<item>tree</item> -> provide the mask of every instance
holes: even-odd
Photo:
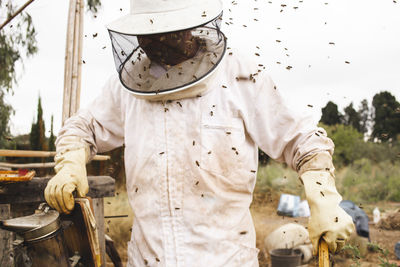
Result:
[[[344,109],[343,124],[346,125],[351,126],[358,131],[361,132],[360,119],[360,117],[356,110],[353,107],[353,103],[351,103]]]
[[[5,93],[0,90],[0,148],[5,148],[9,146],[10,131],[9,124],[9,117],[12,115],[13,111],[12,107],[4,101],[4,94]]]
[[[0,89],[8,91],[11,89],[13,83],[16,82],[16,63],[23,63],[23,55],[28,57],[33,55],[37,52],[36,39],[36,32],[30,15],[23,11],[19,16],[15,17],[9,24],[0,31]],[[0,10],[3,9],[2,14],[6,13],[9,18],[15,11],[15,7],[11,0],[7,1],[0,1]]]
[[[45,141],[46,140],[45,133],[45,126],[43,118],[43,112],[41,104],[41,98],[39,95],[38,102],[37,113],[37,117],[36,122],[33,122],[31,128],[30,139],[31,149],[34,150],[47,150],[47,145]]]
[[[322,107],[322,114],[320,122],[327,125],[331,125],[340,124],[342,115],[339,113],[337,105],[331,101],[329,101],[323,109]]]
[[[342,124],[338,124],[330,126],[320,125],[327,131],[328,137],[331,138],[335,145],[334,153],[333,156],[334,164],[340,166],[347,165],[352,163],[356,160],[362,158],[365,154],[365,144],[366,144],[363,140],[363,135],[351,126],[347,126]]]
[[[372,137],[382,141],[391,141],[396,140],[397,135],[400,134],[400,103],[396,101],[396,98],[389,92],[386,91],[375,94],[373,98],[372,105],[374,109],[373,116],[373,120],[374,124],[373,126]]]
[[[369,129],[370,120],[370,112],[368,104],[368,102],[365,98],[361,103],[358,110],[358,115],[360,119],[360,132],[364,134],[366,134],[367,133]]]
[[[36,32],[32,18],[26,11],[23,11],[9,22],[5,27],[0,30],[0,112],[0,143],[1,147],[4,147],[4,137],[10,134],[8,125],[10,117],[13,112],[12,107],[5,102],[4,97],[5,93],[12,91],[12,87],[17,81],[16,65],[20,64],[23,65],[23,58],[32,56],[38,52],[36,37]],[[9,0],[0,0],[0,14],[6,15],[8,19],[14,14],[17,8],[15,5],[15,1]],[[93,13],[96,13],[101,5],[101,0],[87,0],[87,8]]]
[[[55,141],[56,137],[54,136],[53,129],[53,114],[51,117],[51,125],[50,136],[48,141],[48,145],[49,151],[55,151]]]

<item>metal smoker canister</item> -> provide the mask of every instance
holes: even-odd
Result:
[[[0,228],[15,232],[23,238],[28,251],[28,255],[32,263],[32,267],[54,266],[61,267],[70,267],[68,256],[68,251],[65,245],[63,233],[58,212],[54,210],[50,210],[47,208],[39,207],[35,214],[27,216],[0,221]]]

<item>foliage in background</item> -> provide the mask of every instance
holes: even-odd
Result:
[[[56,147],[55,148],[55,143],[56,137],[54,136],[53,129],[53,125],[54,117],[52,114],[51,119],[51,123],[50,136],[48,142],[48,147],[49,151],[55,151]]]
[[[40,95],[38,99],[37,112],[37,116],[36,121],[32,123],[30,137],[30,145],[32,150],[43,150],[43,151],[47,150],[47,146],[45,134],[45,126],[43,118],[43,112],[41,102],[41,98]]]
[[[322,114],[320,122],[327,125],[333,125],[341,123],[341,119],[342,115],[339,113],[337,105],[331,101],[329,101],[323,109],[322,107]]]
[[[361,132],[360,115],[353,107],[353,103],[350,103],[349,106],[345,107],[344,109],[343,124],[346,125],[351,126],[359,132]]]
[[[374,121],[374,125],[372,133],[372,137],[382,141],[391,141],[396,140],[397,135],[400,134],[400,104],[392,94],[386,91],[376,94],[373,98],[372,105],[374,109],[373,117]]]
[[[10,148],[10,134],[9,121],[9,117],[12,115],[13,111],[12,107],[4,101],[4,92],[0,90],[0,148]]]
[[[331,101],[328,102],[324,108],[322,108],[322,115],[320,121],[320,123],[331,126],[331,125],[342,124],[347,126],[351,126],[365,137],[375,142],[388,142],[395,143],[400,141],[400,104],[390,92],[384,91],[374,95],[371,109],[368,105],[368,102],[365,98],[360,105],[358,111],[355,110],[352,103],[348,106],[344,108],[344,114],[341,114],[338,110],[336,104]]]
[[[349,199],[356,203],[372,203],[380,201],[400,201],[400,181],[399,177],[400,173],[400,167],[398,164],[394,164],[389,161],[384,161],[374,164],[371,160],[364,158],[356,161],[353,164],[342,169],[337,174],[338,180],[341,180],[338,184],[338,189],[343,195],[344,199]]]
[[[8,92],[16,81],[17,74],[16,71],[16,64],[18,63],[23,64],[23,55],[28,57],[34,55],[37,51],[36,32],[32,21],[32,17],[26,12],[23,12],[16,17],[0,31],[0,88],[3,92],[5,90]],[[12,2],[14,2],[10,0],[6,1],[0,1],[0,9],[3,14],[7,14],[7,16],[11,16],[17,8]]]
[[[94,13],[97,13],[98,11],[98,9],[101,5],[101,0],[87,0],[87,6],[90,11]]]
[[[342,124],[331,125],[331,126],[321,124],[320,126],[324,128],[327,132],[329,138],[331,138],[335,145],[335,149],[333,157],[334,162],[335,166],[343,166],[349,164],[363,156],[363,147],[364,143],[362,134],[351,126],[346,126]]]

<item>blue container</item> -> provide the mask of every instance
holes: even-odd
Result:
[[[398,260],[399,258],[400,260],[400,241],[396,243],[395,246],[395,254]]]

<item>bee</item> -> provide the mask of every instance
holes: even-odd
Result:
[[[232,133],[229,131],[227,131],[226,134],[229,135]]]
[[[176,102],[181,108],[182,106],[182,105],[179,101],[177,102]]]
[[[320,193],[322,196],[325,196],[323,192],[321,190]]]
[[[169,74],[167,73],[166,72],[166,77],[169,78]]]
[[[137,194],[138,190],[138,187],[136,187],[135,191]]]
[[[159,155],[161,155],[165,153],[166,152],[160,152]]]
[[[256,170],[252,170],[249,172],[256,173]]]
[[[234,147],[232,147],[232,150],[236,151],[236,148]]]
[[[285,68],[288,70],[292,69],[292,65],[291,67],[290,65]]]
[[[260,54],[259,53],[255,53],[256,56],[260,56]]]
[[[308,104],[307,106],[312,108],[313,106],[314,105]]]
[[[194,147],[195,145],[195,141],[194,139],[192,143],[193,145]]]
[[[180,210],[180,208],[179,207],[175,207],[175,210]]]
[[[85,60],[82,60],[82,63],[85,64],[86,63]]]
[[[335,45],[335,43],[333,42],[329,42],[330,45]]]
[[[196,181],[195,185],[198,185],[199,183],[199,181]]]
[[[278,87],[274,86],[274,90],[278,89],[276,88]]]
[[[321,185],[323,185],[321,183],[317,181],[316,184]]]
[[[209,151],[208,152],[207,154],[211,154],[213,152]]]
[[[213,111],[211,111],[210,114],[210,116],[213,116]]]
[[[318,133],[315,133],[315,135],[320,136]]]
[[[195,162],[198,167],[200,167],[200,165],[198,161],[196,159],[196,162]]]
[[[337,224],[338,220],[338,217],[335,217],[335,221]]]
[[[242,231],[238,234],[243,235],[247,234],[247,231]]]
[[[350,62],[349,61],[345,61],[346,64],[350,64]]]
[[[170,110],[168,108],[164,108],[164,112],[166,112]]]
[[[158,262],[160,262],[160,259],[157,257],[154,259]]]
[[[98,33],[95,33],[92,35],[94,39],[95,38],[98,36]]]
[[[153,20],[151,19],[150,18],[150,23],[153,24]]]

